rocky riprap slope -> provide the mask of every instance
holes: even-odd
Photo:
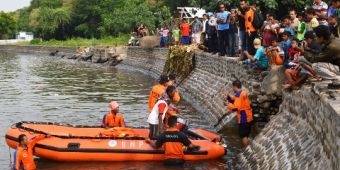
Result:
[[[340,95],[338,90],[329,89],[328,82],[323,82],[310,85],[304,85],[301,89],[283,93],[283,101],[280,107],[279,113],[271,119],[271,120],[262,131],[245,150],[240,156],[240,161],[239,168],[242,169],[301,169],[322,170],[340,169],[339,152],[340,103]]]

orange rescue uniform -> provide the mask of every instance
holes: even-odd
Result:
[[[164,156],[165,160],[170,159],[183,159],[184,157],[184,153],[183,149],[185,145],[186,146],[188,147],[191,143],[191,142],[186,135],[182,132],[178,131],[178,129],[176,128],[169,128],[169,129],[164,132],[165,133],[160,134],[158,138],[157,139],[156,144],[155,142],[157,148],[161,147],[163,146],[165,151]]]
[[[245,17],[245,23],[246,31],[249,32],[255,32],[256,30],[253,25],[254,16],[255,14],[254,10],[250,8],[247,12],[246,10]]]
[[[232,100],[228,105],[227,107],[229,111],[237,111],[237,120],[238,124],[240,124],[249,123],[253,121],[253,113],[250,104],[251,103],[249,99],[248,94],[246,91],[242,90],[241,92],[235,94],[235,96]]]
[[[24,170],[35,170],[36,168],[36,166],[33,157],[33,150],[36,143],[45,138],[45,135],[40,135],[33,138],[29,141],[28,142],[27,147],[18,146],[17,148],[16,159],[16,170],[18,170],[23,167]]]
[[[149,96],[148,105],[148,111],[151,112],[151,111],[159,98],[165,93],[166,89],[166,87],[164,85],[158,84],[154,86],[153,86]]]
[[[106,114],[103,119],[103,124],[104,126],[113,127],[125,127],[125,123],[124,118],[122,114],[118,113],[116,115],[112,114],[110,112]]]

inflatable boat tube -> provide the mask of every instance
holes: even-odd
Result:
[[[25,134],[29,138],[39,134],[49,134],[51,137],[45,139],[38,142],[35,146],[34,151],[34,155],[43,158],[58,161],[160,161],[164,159],[164,150],[152,148],[145,140],[148,136],[149,132],[147,128],[103,128],[99,126],[87,126],[62,124],[43,122],[18,122],[20,123],[13,124],[6,133],[6,141],[9,147],[16,149],[18,142],[18,136],[21,134]],[[221,138],[218,134],[202,129],[190,129],[185,131],[192,143],[201,147],[196,151],[185,151],[184,159],[190,161],[216,159],[222,156],[227,152],[225,148],[221,143],[220,145]]]

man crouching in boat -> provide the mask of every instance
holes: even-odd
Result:
[[[110,111],[105,115],[104,114],[103,121],[103,127],[125,127],[125,124],[123,115],[119,113],[119,104],[115,101],[111,101],[109,105],[109,107]]]
[[[241,137],[242,141],[244,147],[248,146],[250,142],[249,138],[250,132],[251,134],[251,129],[253,122],[253,114],[251,106],[251,103],[249,99],[248,94],[245,90],[242,90],[242,86],[241,81],[237,80],[232,82],[233,90],[234,94],[228,94],[228,101],[229,103],[227,107],[228,111],[227,115],[235,111],[237,112],[237,121],[239,128],[239,136]]]
[[[165,154],[163,155],[165,156],[164,163],[166,165],[183,165],[184,161],[184,155],[183,146],[185,146],[189,149],[192,149],[199,150],[199,146],[197,146],[193,145],[186,135],[182,132],[180,132],[176,126],[177,124],[177,117],[173,116],[170,116],[168,120],[168,129],[157,137],[157,140],[154,142],[147,140],[145,141],[148,143],[153,147],[156,148],[164,147]]]
[[[47,137],[46,135],[40,135],[36,136],[29,140],[25,134],[21,134],[18,138],[19,142],[16,153],[15,164],[15,170],[36,170],[36,166],[33,157],[33,150],[36,143],[43,139]]]

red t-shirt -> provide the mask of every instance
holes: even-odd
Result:
[[[166,107],[166,104],[164,103],[160,103],[158,106],[158,110],[160,115],[158,116],[161,116],[161,114],[164,114],[164,111]]]
[[[190,25],[187,23],[183,23],[180,25],[181,35],[182,36],[189,36],[190,34]]]

